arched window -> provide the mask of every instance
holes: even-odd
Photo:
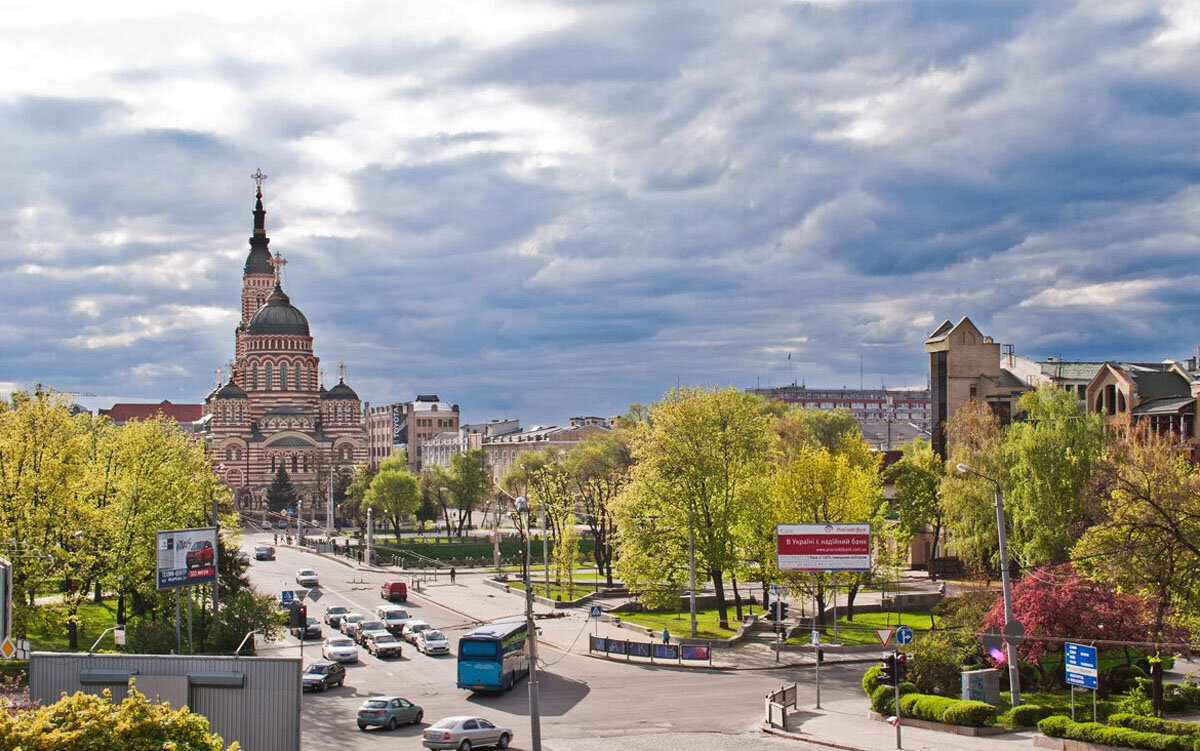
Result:
[[[232,449],[226,447],[225,452],[225,458],[227,461],[232,460],[233,456],[232,455]]]
[[[259,372],[258,363],[256,362],[252,364],[251,370],[252,390],[259,390]]]
[[[303,472],[308,473],[308,458],[306,454],[302,460],[302,466]]]
[[[291,469],[292,473],[296,473],[298,470],[298,463],[297,456],[293,455],[291,458]]]
[[[294,373],[293,390],[297,391],[301,390],[301,365],[296,365],[294,369]]]
[[[280,363],[280,386],[281,390],[287,390],[288,382],[288,367],[286,363]]]
[[[235,449],[234,452],[234,459],[237,460],[241,460],[241,457],[242,458],[240,449]]]
[[[271,472],[275,472],[277,468],[276,463],[276,458],[273,454],[270,458],[270,462]]]
[[[265,381],[265,390],[272,390],[273,386],[273,371],[271,362],[264,363]]]
[[[264,297],[261,295],[259,295],[256,300],[256,305],[255,310],[262,307],[264,303]]]

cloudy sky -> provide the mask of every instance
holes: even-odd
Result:
[[[325,368],[345,360],[350,384],[376,404],[432,391],[461,405],[468,420],[517,415],[527,422],[559,422],[577,413],[612,414],[680,383],[780,384],[792,377],[816,386],[858,386],[861,360],[867,384],[924,385],[927,367],[921,341],[942,319],[966,316],[1022,354],[1108,359],[1184,357],[1200,343],[1200,4],[1179,2],[759,2],[635,0],[414,3],[205,2],[201,11],[171,11],[172,3],[12,3],[0,1],[0,387],[38,382],[97,395],[92,406],[119,400],[199,401],[232,351],[257,166],[270,175],[265,189],[271,245],[289,257],[284,287],[309,318]]]

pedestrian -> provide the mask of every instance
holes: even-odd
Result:
[[[665,626],[662,633],[662,640],[663,644],[670,644],[670,636],[669,631]]]
[[[456,574],[456,569],[453,567],[451,567],[449,573],[450,580],[451,584],[455,584]]]

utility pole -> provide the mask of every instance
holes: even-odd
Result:
[[[370,566],[373,559],[373,532],[372,509],[368,506],[367,513],[367,522],[366,539],[365,564]]]
[[[690,593],[689,600],[691,637],[695,639],[698,635],[696,603],[696,577],[695,554],[695,538],[693,521],[689,505],[689,583]]]
[[[537,631],[533,614],[533,591],[530,579],[531,544],[528,503],[524,497],[516,497],[517,514],[524,517],[523,529],[525,540],[524,550],[525,564],[525,574],[524,579],[525,589],[527,632],[529,655],[529,698],[531,743],[532,751],[541,751],[540,714],[537,656]]]
[[[220,534],[219,509],[219,502],[215,496],[212,501],[212,523],[216,530],[215,538],[216,546],[214,553],[214,557],[215,577],[211,586],[213,606],[213,612],[214,620],[219,610],[219,574],[221,541]]]
[[[544,501],[541,505],[541,524],[543,555],[546,599],[552,599],[551,592],[549,570],[546,509]]]

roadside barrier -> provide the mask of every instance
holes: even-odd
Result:
[[[648,658],[652,663],[667,661],[681,663],[685,661],[692,662],[707,662],[711,667],[712,661],[712,648],[706,645],[689,645],[667,644],[655,642],[643,642],[608,638],[589,635],[589,652],[598,653],[606,656],[623,655],[627,661],[632,657]]]

